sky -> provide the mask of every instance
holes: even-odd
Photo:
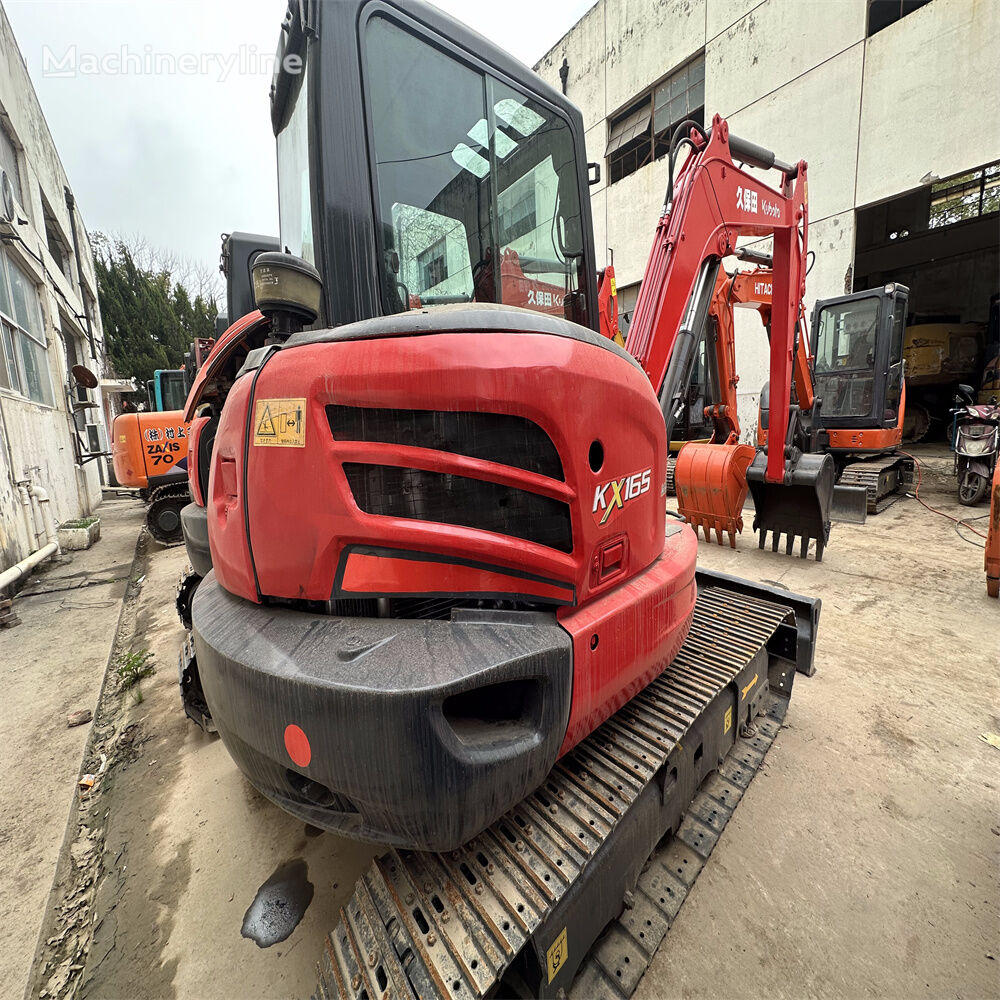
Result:
[[[275,149],[269,118],[270,65],[286,5],[284,0],[2,0],[88,230],[142,237],[147,245],[197,268],[217,266],[221,233],[233,230],[278,234]],[[595,0],[438,0],[440,6],[531,66],[562,37]]]

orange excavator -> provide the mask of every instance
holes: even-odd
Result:
[[[689,402],[694,370],[711,318],[716,350],[704,350],[704,358],[716,369],[710,379],[722,401],[704,411],[715,424],[709,442],[688,442],[678,454],[675,481],[682,514],[708,534],[733,537],[742,527],[742,507],[749,487],[755,504],[754,526],[762,549],[769,531],[775,552],[783,534],[789,555],[797,538],[804,558],[814,541],[816,561],[821,560],[830,532],[835,473],[833,459],[810,446],[813,399],[801,313],[805,286],[808,228],[806,163],[786,164],[761,147],[738,139],[732,153],[750,166],[780,171],[782,187],[777,191],[711,154],[715,123],[709,133],[688,122],[671,141],[668,191],[625,346],[640,361],[658,395],[670,439]],[[774,388],[773,439],[783,443],[752,456],[749,446],[737,444],[739,428],[735,405],[734,336],[728,310],[744,279],[721,275],[721,257],[736,255],[738,236],[771,237],[770,383]],[[686,144],[694,150],[681,167],[675,191],[673,174],[675,155]],[[665,286],[677,294],[663,295]]]
[[[913,460],[900,452],[906,404],[906,389],[903,374],[903,340],[909,292],[905,285],[890,283],[881,287],[817,301],[813,309],[811,338],[800,337],[794,385],[803,414],[808,415],[801,444],[810,451],[827,453],[834,457],[838,487],[835,496],[839,519],[863,521],[865,513],[874,515],[893,502],[892,496],[913,480]],[[765,385],[761,393],[757,445],[766,448],[769,437],[769,386]]]
[[[813,313],[813,333],[810,339],[801,306],[792,380],[793,422],[788,426],[786,448],[833,456],[837,482],[830,510],[831,519],[863,523],[866,514],[882,510],[890,495],[912,479],[912,460],[899,453],[906,391],[902,378],[902,332],[908,295],[906,286],[894,284],[818,302]],[[668,473],[668,490],[677,494],[680,513],[709,536],[714,529],[720,545],[727,533],[731,546],[742,527],[740,510],[746,495],[744,483],[754,452],[738,442],[734,306],[751,306],[759,310],[764,327],[770,336],[772,278],[771,257],[742,247],[736,256],[757,265],[753,270],[719,275],[700,346],[701,354],[688,406],[711,400],[702,410],[712,432],[705,443],[733,445],[728,454],[682,444],[675,464]],[[769,431],[769,388],[766,383],[761,394],[757,435],[758,447],[766,453]],[[723,492],[715,484],[718,479],[728,484]]]
[[[772,273],[769,267],[770,258],[747,251],[738,251],[738,256],[759,263],[753,270],[729,274],[720,269],[709,310],[708,321],[698,348],[699,353],[683,427],[670,444],[680,446],[677,458],[668,465],[667,494],[677,494],[680,514],[709,540],[713,531],[721,545],[727,535],[731,546],[735,548],[735,536],[743,527],[741,509],[747,492],[746,473],[755,456],[755,450],[750,444],[739,445],[740,429],[738,416],[737,387],[740,379],[736,364],[734,306],[752,307],[759,311],[765,328],[769,330],[771,307]],[[690,437],[691,411],[699,408],[710,433],[703,443],[727,445],[725,452],[687,446],[682,439]],[[720,510],[720,495],[726,506]],[[718,488],[720,481],[726,487],[720,492]]]
[[[150,534],[157,542],[167,545],[179,544],[183,539],[180,520],[181,509],[189,502],[187,465],[189,424],[184,418],[182,406],[193,375],[209,355],[215,339],[198,337],[192,344],[183,369],[157,371],[148,385],[148,410],[120,413],[113,422],[112,461],[116,479],[121,486],[136,489],[148,505],[145,523]]]

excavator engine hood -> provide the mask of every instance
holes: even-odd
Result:
[[[206,509],[213,568],[193,600],[193,635],[201,679],[213,720],[235,760],[264,794],[312,823],[365,839],[428,849],[453,847],[477,832],[535,787],[555,762],[666,668],[685,639],[694,609],[696,538],[686,525],[665,523],[665,427],[646,375],[622,348],[580,326],[525,310],[481,305],[405,313],[294,337],[250,355],[226,400],[215,440]],[[458,789],[475,789],[458,802],[444,799]]]

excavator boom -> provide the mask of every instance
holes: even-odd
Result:
[[[806,163],[784,164],[770,151],[730,133],[726,121],[716,115],[708,132],[687,121],[674,132],[669,153],[670,181],[625,346],[640,361],[658,395],[669,439],[687,398],[697,342],[703,334],[718,286],[722,258],[736,253],[738,236],[772,238],[769,369],[772,398],[771,446],[755,458],[735,442],[738,428],[735,412],[715,418],[729,426],[732,440],[721,446],[730,452],[697,453],[703,446],[687,444],[678,456],[675,482],[682,509],[707,532],[715,530],[719,539],[740,529],[745,477],[754,498],[761,547],[769,530],[776,550],[781,533],[786,535],[788,552],[797,536],[803,539],[803,555],[814,538],[818,560],[829,535],[833,482],[832,460],[802,454],[796,446],[798,411],[813,407],[801,305],[805,290],[808,220]],[[759,169],[777,169],[782,177],[777,191],[735,164],[734,158]],[[674,157],[683,145],[692,148],[674,182]],[[718,363],[719,379],[736,357],[724,349]],[[732,388],[733,371],[721,389],[723,395]],[[793,381],[799,402],[792,407]]]

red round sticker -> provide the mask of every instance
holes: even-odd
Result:
[[[284,734],[284,743],[289,756],[298,767],[307,767],[311,759],[311,748],[308,738],[303,730],[295,724],[291,724],[286,727]]]

